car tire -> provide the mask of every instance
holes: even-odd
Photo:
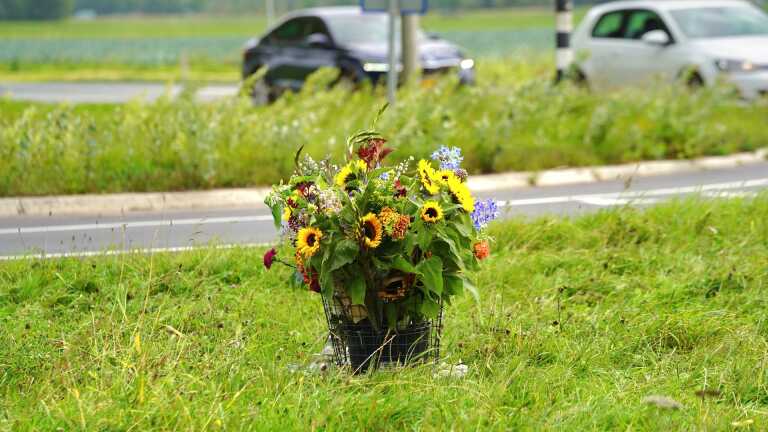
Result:
[[[687,79],[686,83],[689,88],[693,90],[697,90],[702,89],[705,85],[705,81],[698,72],[691,72]]]

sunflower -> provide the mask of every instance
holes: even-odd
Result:
[[[337,186],[344,187],[349,180],[351,176],[355,176],[354,175],[351,165],[347,165],[340,170],[337,174],[335,178],[335,182]]]
[[[335,182],[337,186],[343,187],[350,181],[358,179],[360,173],[364,173],[367,169],[367,164],[361,160],[357,160],[357,161],[349,163],[340,170],[335,177]]]
[[[367,170],[368,166],[368,165],[365,161],[361,160],[357,160],[356,162],[355,160],[354,166],[358,172],[364,172]]]
[[[285,221],[289,221],[292,215],[291,207],[287,206],[283,209],[282,220]]]
[[[422,159],[419,161],[417,169],[420,177],[421,182],[425,189],[429,194],[434,195],[439,192],[439,180],[436,172],[433,168],[428,161]]]
[[[297,249],[299,253],[305,257],[310,257],[316,254],[320,247],[320,240],[324,234],[318,228],[310,227],[300,229],[297,235]]]
[[[362,218],[361,217],[363,239],[366,247],[373,249],[378,247],[381,243],[383,230],[381,222],[374,213],[370,213]]]
[[[474,200],[466,183],[463,183],[458,177],[454,176],[448,180],[447,185],[450,193],[453,198],[466,212],[471,213],[474,211]]]
[[[426,201],[420,210],[421,219],[429,223],[435,223],[443,218],[443,211],[441,207],[437,201]]]
[[[454,172],[450,170],[441,170],[437,173],[437,177],[442,185],[447,186],[449,181],[450,181],[455,178],[456,178],[456,176]]]

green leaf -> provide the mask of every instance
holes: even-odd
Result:
[[[274,205],[276,206],[271,207],[271,210],[274,223],[275,227],[279,229],[281,227],[282,223],[282,219],[283,207],[278,205]]]
[[[405,273],[417,273],[417,268],[402,256],[397,256],[390,266],[394,269],[399,270]]]
[[[398,320],[398,316],[397,305],[392,303],[385,304],[385,313],[388,327],[392,329],[396,328]]]
[[[332,272],[352,262],[357,258],[359,251],[359,247],[357,243],[348,239],[344,239],[339,242],[331,255],[324,264],[323,268],[323,272]]]
[[[468,291],[469,291],[472,296],[479,305],[480,302],[480,298],[479,293],[476,286],[469,281],[468,279],[464,279],[463,283],[463,287]]]
[[[421,313],[426,317],[432,319],[436,318],[439,314],[440,310],[440,304],[432,299],[428,296],[426,296],[421,304]]]
[[[436,293],[437,295],[441,295],[443,291],[443,280],[442,273],[443,269],[442,265],[442,261],[437,255],[421,262],[416,266],[421,280],[429,291]]]
[[[458,295],[462,294],[464,285],[464,280],[457,275],[451,274],[447,274],[443,276],[444,282],[445,294],[448,296]]]
[[[346,288],[351,300],[354,305],[365,305],[366,284],[362,274],[363,273],[358,271],[354,273],[353,278],[348,282],[349,284]]]

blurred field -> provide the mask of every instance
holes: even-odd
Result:
[[[239,80],[239,65],[242,46],[247,39],[262,34],[265,28],[265,19],[260,16],[222,17],[213,16],[157,17],[128,16],[117,18],[100,18],[92,21],[32,22],[0,22],[0,81],[71,80],[178,80],[182,77],[179,68],[181,57],[185,56],[190,66],[190,79],[208,81]],[[550,50],[553,45],[554,13],[545,9],[509,9],[496,11],[480,11],[449,15],[435,13],[424,17],[423,26],[426,31],[435,32],[463,47],[468,55],[480,57],[498,57],[514,55],[525,50]]]

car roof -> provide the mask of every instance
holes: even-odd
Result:
[[[330,7],[322,7],[308,8],[295,11],[286,14],[282,21],[293,18],[310,16],[324,18],[329,18],[341,16],[358,16],[363,14],[362,8],[359,6],[332,6]]]
[[[602,13],[622,9],[645,8],[653,8],[659,10],[669,10],[678,9],[714,7],[727,6],[741,6],[750,5],[752,4],[744,0],[621,0],[606,3],[593,7],[589,13]]]

